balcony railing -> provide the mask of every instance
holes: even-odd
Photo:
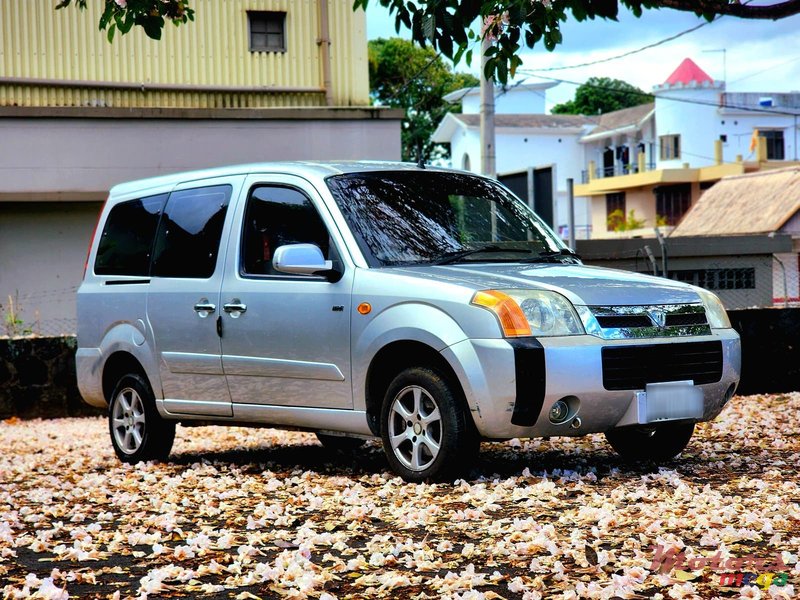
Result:
[[[598,179],[633,174],[640,172],[637,164],[619,164],[614,166],[604,167],[597,167],[593,173],[593,179]],[[589,183],[589,169],[582,171],[582,183],[585,184]],[[655,163],[646,163],[644,171],[651,171],[655,169]]]

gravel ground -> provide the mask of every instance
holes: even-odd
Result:
[[[0,422],[0,591],[4,597],[203,597],[248,599],[273,597],[506,598],[626,598],[797,597],[800,593],[800,395],[738,397],[716,422],[701,425],[681,458],[664,465],[625,465],[600,436],[483,444],[479,464],[469,480],[433,485],[407,484],[390,474],[379,447],[373,443],[356,455],[334,455],[322,448],[311,434],[240,428],[180,428],[169,463],[125,466],[113,457],[105,421],[98,418]],[[720,582],[721,571],[771,573],[752,585]],[[673,554],[677,564],[653,564],[656,552]],[[697,559],[716,556],[720,564]]]

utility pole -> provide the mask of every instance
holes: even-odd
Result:
[[[481,157],[481,171],[483,175],[492,178],[496,178],[495,126],[495,109],[494,82],[493,78],[487,79],[484,74],[487,61],[486,52],[492,45],[491,41],[484,37],[481,47],[481,73],[480,78],[481,84],[480,127]]]

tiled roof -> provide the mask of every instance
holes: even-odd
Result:
[[[638,125],[643,120],[654,110],[654,103],[648,103],[599,115],[597,122],[597,127],[589,134],[593,136],[600,133],[617,130],[625,127]]]
[[[597,117],[590,117],[579,115],[558,115],[536,114],[495,114],[495,126],[499,128],[526,128],[541,129],[554,128],[577,128],[597,122]],[[453,114],[458,120],[470,127],[478,127],[480,123],[480,114]]]
[[[677,236],[724,235],[767,233],[779,231],[800,208],[800,167],[795,166],[735,176],[725,177],[706,191],[687,213],[671,235]]]
[[[679,84],[688,85],[694,82],[700,84],[708,82],[713,84],[713,79],[706,73],[693,61],[689,58],[685,58],[674,72],[666,80],[665,85],[672,85]]]

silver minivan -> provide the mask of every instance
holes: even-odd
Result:
[[[167,458],[172,446],[176,423],[255,424],[316,432],[325,447],[354,452],[367,438],[380,437],[391,468],[409,481],[452,477],[468,468],[482,440],[581,435],[600,431],[624,458],[666,460],[679,454],[689,442],[696,423],[713,419],[733,396],[740,376],[740,343],[718,298],[704,289],[647,275],[585,266],[525,204],[495,181],[463,172],[395,163],[255,164],[158,177],[115,186],[102,212],[78,295],[77,383],[88,404],[107,408],[111,443],[124,462]]]

